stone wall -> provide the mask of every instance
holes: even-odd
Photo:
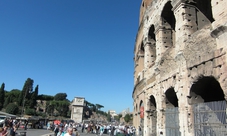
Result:
[[[134,102],[134,108],[133,125],[137,128],[141,126],[144,135],[170,135],[168,129],[168,124],[166,121],[166,109],[177,108],[179,112],[179,133],[184,136],[195,135],[193,108],[193,104],[200,103],[226,100],[227,88],[227,81],[226,83],[227,73],[226,57],[227,29],[227,1],[219,0],[206,0],[202,1],[196,0],[176,0],[172,1],[168,0],[143,0],[141,6],[139,27],[135,44],[134,55],[135,68],[134,77],[134,89],[132,95]],[[144,106],[144,118],[140,118],[140,107]]]

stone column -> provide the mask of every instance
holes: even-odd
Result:
[[[144,58],[144,66],[146,70],[149,69],[153,64],[154,66],[156,56],[155,52],[156,54],[155,47],[155,42],[152,38],[151,40],[148,40],[144,42],[144,51],[145,49]]]
[[[176,1],[172,1],[174,15],[176,19],[175,30],[175,36],[177,40],[175,43],[177,43],[176,48],[175,46],[176,53],[181,52],[184,48],[185,44],[184,43],[189,37],[190,39],[191,34],[195,32],[196,31],[198,27],[197,24],[197,20],[196,7],[192,5],[188,4],[186,4],[186,0],[174,0]]]
[[[167,28],[164,26],[160,26],[156,29],[154,30],[157,30],[155,34],[156,34],[156,55],[157,59],[156,57],[156,62],[158,62],[162,59],[161,58],[166,51],[168,49],[173,45],[172,38],[172,30],[171,28]]]
[[[144,51],[145,49],[144,58],[144,67],[146,72],[148,68],[151,61],[150,58],[151,60],[150,55],[150,49],[151,43],[149,41],[145,41],[144,44]]]
[[[166,109],[165,100],[165,95],[163,95],[163,87],[162,89],[159,83],[157,86],[157,90],[155,91],[159,91],[157,93],[157,99],[158,103],[156,103],[157,105],[156,104],[157,108],[156,110],[157,112],[157,125],[156,123],[157,127],[155,128],[157,129],[156,133],[157,131],[157,136],[166,136],[165,125],[166,127],[165,120],[165,107]]]
[[[149,105],[149,99],[146,95],[145,97],[144,108],[144,135],[150,135],[150,130],[149,129],[151,124],[149,124],[149,119],[150,121],[149,117],[149,113],[148,112],[146,112],[150,110]]]

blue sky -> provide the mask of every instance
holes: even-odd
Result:
[[[135,40],[139,24],[139,18],[140,0],[46,0],[2,0],[0,4],[0,45],[1,49],[0,58],[1,63],[0,68],[0,83],[5,83],[5,90],[9,91],[13,89],[22,89],[27,78],[34,79],[34,87],[39,84],[39,94],[54,95],[58,93],[67,93],[67,97],[70,101],[75,97],[83,97],[88,101],[95,104],[100,104],[104,106],[103,111],[114,110],[118,113],[127,108],[132,112],[133,102],[132,98],[133,84],[133,76],[134,68],[133,55]]]

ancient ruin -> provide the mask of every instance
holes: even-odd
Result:
[[[75,97],[73,101],[70,106],[71,106],[71,119],[78,123],[81,123],[83,119],[83,111],[85,104],[84,105],[85,99],[86,98],[80,97]]]
[[[132,95],[134,102],[133,124],[137,128],[141,127],[141,133],[145,136],[155,135],[172,136],[190,136],[213,135],[222,136],[227,134],[226,114],[227,84],[227,60],[226,52],[227,50],[227,0],[142,0],[141,6],[138,32],[136,38],[134,52],[134,89]]]

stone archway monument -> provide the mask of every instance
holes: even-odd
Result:
[[[72,103],[71,104],[71,119],[78,123],[82,122],[84,104],[86,103],[84,103],[85,99],[81,97],[75,97]]]

